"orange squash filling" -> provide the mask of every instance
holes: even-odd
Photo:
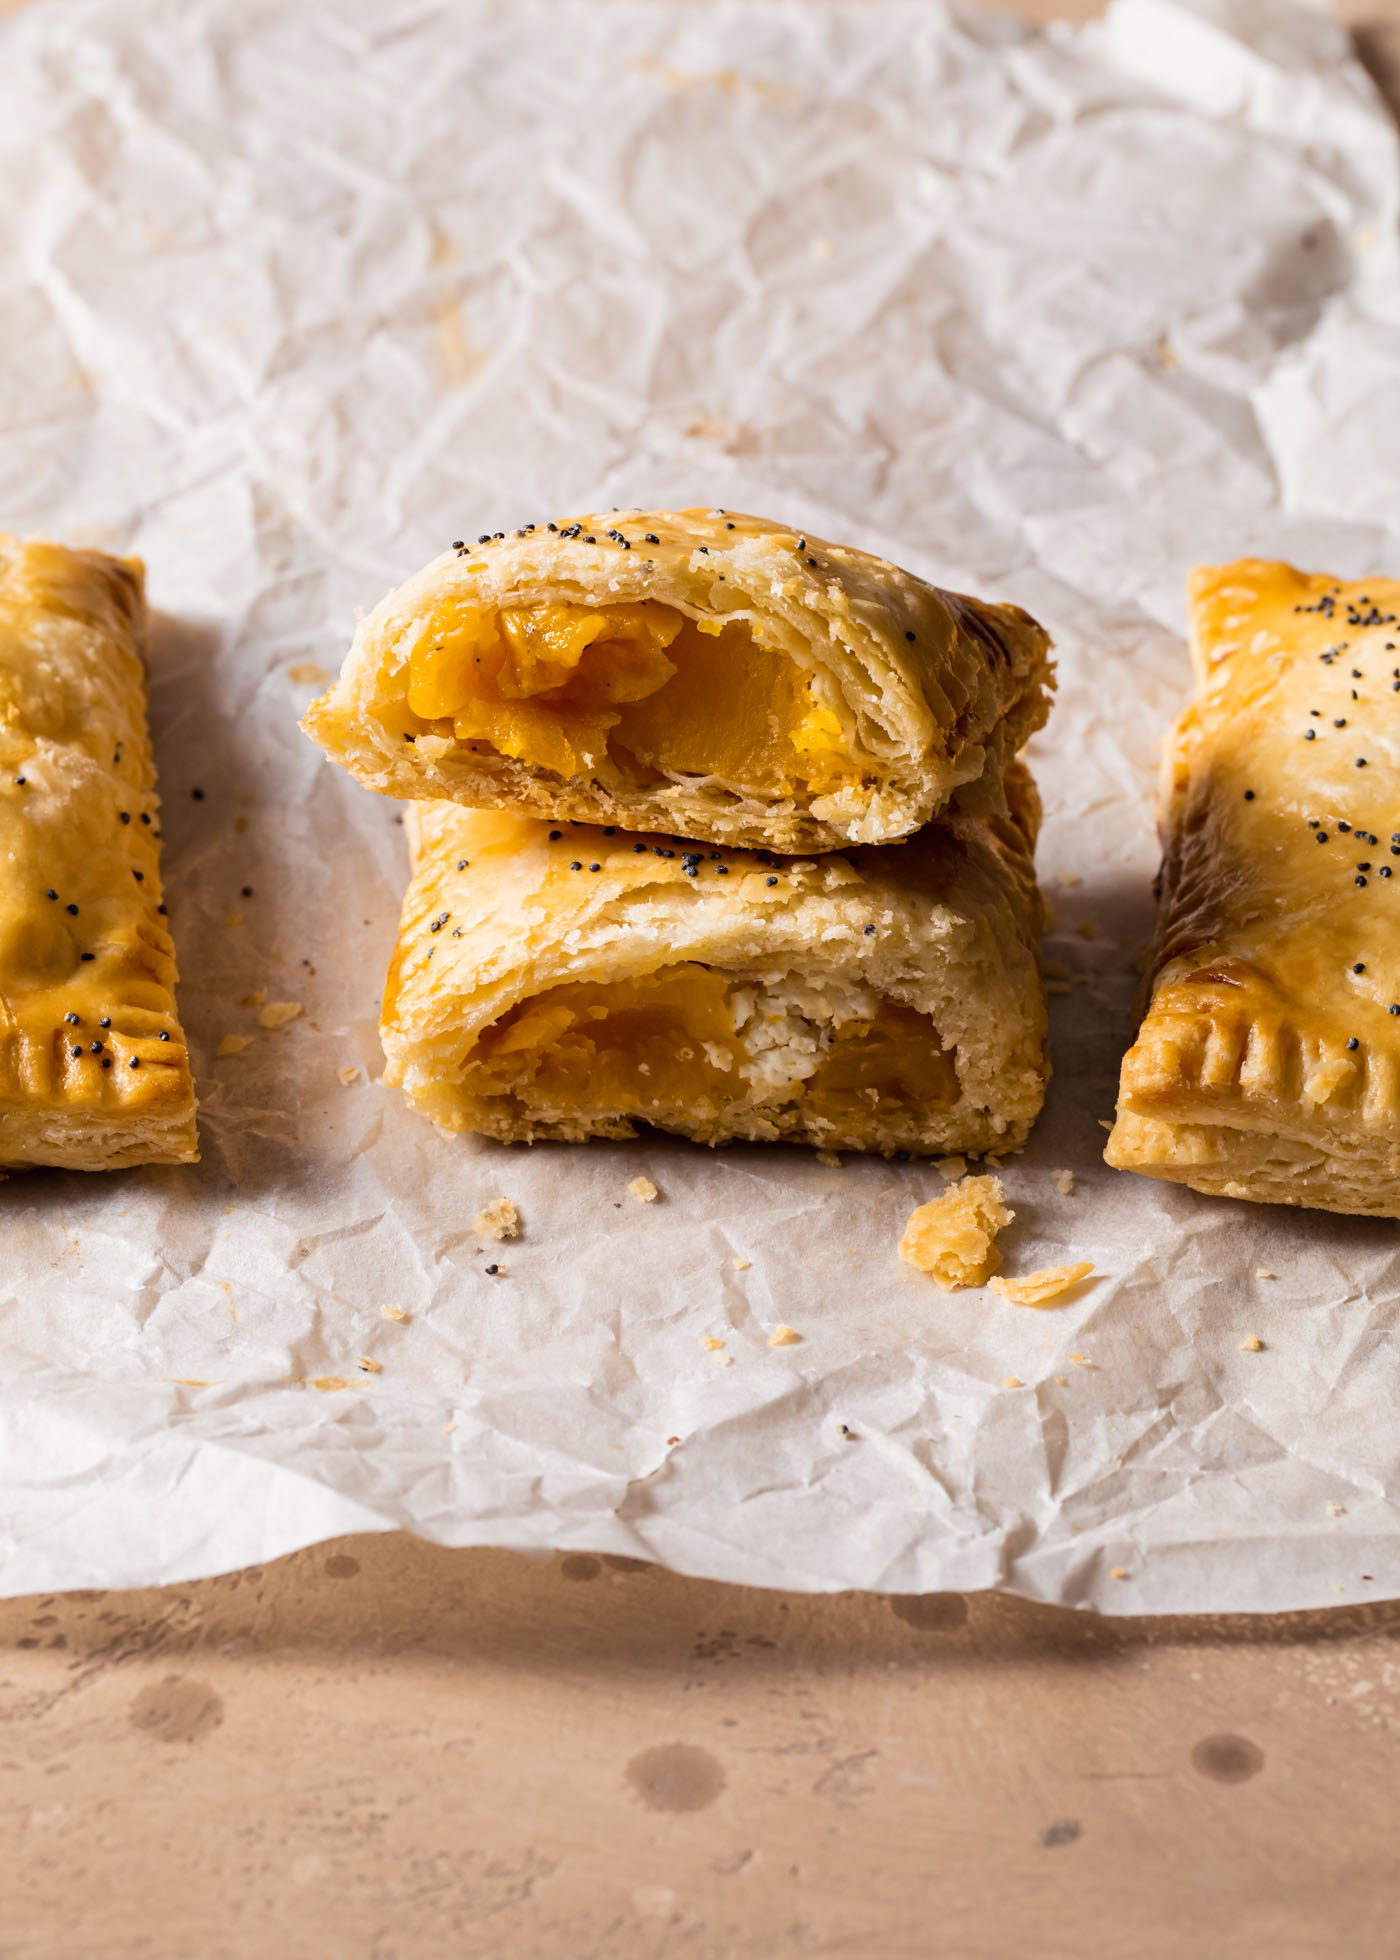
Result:
[[[655,601],[589,607],[562,603],[492,610],[450,600],[439,608],[410,654],[408,706],[425,721],[450,724],[457,738],[566,777],[663,772],[716,777],[736,787],[787,796],[799,785],[821,794],[860,779],[836,715],[814,698],[805,676],[783,655],[761,644],[746,621],[694,620]]]
[[[961,1095],[953,1055],[944,1049],[928,1016],[862,988],[822,988],[790,976],[748,976],[684,962],[627,982],[563,984],[511,1009],[482,1034],[465,1068],[464,1085],[475,1097],[511,1097],[539,1112],[594,1112],[628,1117],[665,1127],[711,1121],[738,1105],[775,1118],[799,1105],[802,1128],[847,1130],[872,1118],[953,1105]]]

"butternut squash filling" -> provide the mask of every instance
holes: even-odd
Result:
[[[408,704],[413,713],[478,750],[507,756],[567,778],[589,775],[617,784],[668,774],[719,778],[726,786],[786,797],[800,786],[817,795],[861,780],[836,714],[816,699],[806,678],[790,659],[758,641],[746,620],[693,619],[654,600],[590,607],[563,603],[487,610],[452,599],[439,607],[410,654]]]
[[[511,1098],[542,1120],[590,1114],[625,1117],[683,1131],[732,1122],[734,1135],[798,1131],[811,1135],[849,1133],[956,1104],[961,1094],[955,1063],[928,1017],[857,982],[810,982],[793,973],[744,974],[683,961],[632,981],[564,984],[510,1009],[481,1036],[466,1065],[463,1085],[474,1098]]]

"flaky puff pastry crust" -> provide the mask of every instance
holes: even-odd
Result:
[[[1286,564],[1250,560],[1194,573],[1190,590],[1197,697],[1177,722],[1165,759],[1159,812],[1164,848],[1158,921],[1149,969],[1150,1003],[1122,1070],[1117,1119],[1105,1154],[1109,1164],[1219,1195],[1373,1216],[1400,1216],[1400,585],[1380,578],[1351,583],[1299,573]]]
[[[156,793],[145,711],[143,571],[140,562],[0,536],[0,1167],[51,1165],[87,1171],[196,1160],[195,1102],[186,1049],[174,1002],[176,968],[161,899]]]
[[[558,1090],[484,1096],[472,1081],[479,1060],[526,1003],[547,1009],[561,989],[632,986],[683,973],[752,1005],[760,1039],[808,1040],[825,996],[895,1004],[913,1080],[937,1058],[943,1089],[926,1105],[902,1093],[873,1099],[857,1085],[838,1114],[817,1109],[816,1077],[805,1094],[770,1096],[737,1069],[709,1078],[691,1103],[644,1120],[710,1144],[736,1139],[798,1141],[835,1149],[972,1153],[1020,1146],[1041,1106],[1047,1078],[1045,1002],[1036,953],[1043,915],[1031,861],[1040,809],[1029,775],[1015,762],[1007,775],[1008,816],[950,819],[898,847],[865,847],[808,861],[684,844],[670,836],[638,836],[420,801],[407,819],[416,864],[383,997],[384,1078],[446,1131],[472,1130],[507,1140],[632,1136],[636,1108],[591,1075]],[[646,1048],[659,1069],[705,1047],[703,1026]]]
[[[680,833],[692,839],[795,853],[898,840],[915,832],[954,799],[973,815],[997,810],[1006,768],[1022,744],[1047,718],[1052,677],[1049,636],[1023,610],[944,592],[884,560],[751,515],[690,509],[677,512],[626,510],[536,526],[440,557],[390,595],[360,624],[339,681],[308,712],[302,726],[364,785],[386,794]],[[821,794],[799,783],[787,794],[768,793],[750,781],[651,768],[643,780],[605,760],[596,772],[566,777],[457,738],[452,722],[422,720],[408,706],[410,657],[446,604],[497,607],[621,605],[655,601],[698,623],[743,622],[810,684],[812,702],[836,716],[851,768],[850,780]]]

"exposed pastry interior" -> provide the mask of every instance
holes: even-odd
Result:
[[[384,996],[385,1077],[442,1126],[517,1140],[631,1135],[643,1123],[709,1142],[792,1139],[830,1149],[933,1152],[1015,1147],[1039,1109],[1046,1079],[1044,999],[1036,959],[1041,907],[1030,864],[1039,809],[1029,779],[1017,764],[1008,785],[1008,816],[952,819],[902,846],[799,861],[462,809],[446,802],[415,804],[410,821],[417,863]]]
[[[1110,1164],[1212,1194],[1374,1216],[1400,1216],[1400,582],[1378,578],[1346,583],[1272,562],[1249,560],[1195,572],[1191,584],[1192,646],[1198,693],[1175,726],[1165,758],[1159,816],[1164,852],[1146,1012],[1122,1070],[1117,1118],[1105,1155]]]
[[[1005,766],[1048,712],[1049,639],[1025,612],[944,592],[884,561],[741,513],[625,511],[529,527],[447,553],[390,596],[361,624],[341,677],[304,720],[311,735],[368,786],[389,793],[680,832],[693,839],[795,852],[906,837],[961,793],[965,810],[996,809]]]
[[[0,1167],[58,1166],[82,1170],[192,1161],[197,1156],[193,1086],[174,998],[175,962],[160,885],[158,802],[145,716],[143,569],[137,561],[0,536]]]

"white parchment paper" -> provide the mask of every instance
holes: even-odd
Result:
[[[1396,1226],[1230,1204],[1109,1172],[1099,1160],[1150,902],[1153,750],[1186,689],[1181,580],[1191,562],[1255,551],[1346,575],[1400,567],[1400,296],[1394,135],[1338,29],[1284,0],[1119,0],[1101,25],[1046,33],[929,4],[373,4],[371,0],[49,0],[8,24],[0,41],[0,523],[144,555],[158,609],[151,704],[166,813],[169,896],[203,1115],[199,1169],[16,1177],[0,1188],[0,1586],[11,1591],[168,1580],[239,1566],[340,1531],[405,1526],[442,1542],[625,1551],[709,1576],[811,1589],[993,1587],[1113,1611],[1296,1607],[1399,1592]],[[338,665],[355,613],[456,535],[626,502],[730,504],[797,521],[1041,615],[1060,642],[1060,705],[1032,754],[1049,808],[1041,863],[1056,909],[1055,1086],[1029,1151],[1008,1166],[1007,1271],[1090,1257],[1097,1279],[1058,1312],[939,1292],[894,1255],[906,1213],[941,1186],[933,1167],[648,1143],[513,1150],[440,1136],[379,1084],[376,1006],[406,864],[395,809],[325,763],[296,728],[319,668]],[[473,1233],[478,1208],[503,1193],[521,1208],[525,1238],[497,1249]],[[304,1007],[271,1033],[249,995]],[[642,1172],[664,1196],[642,1207],[626,1188]]]

